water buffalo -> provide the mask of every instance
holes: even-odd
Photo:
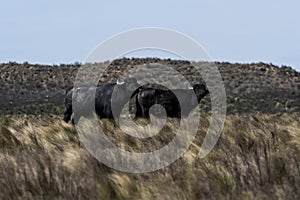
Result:
[[[80,115],[86,115],[91,114],[92,110],[86,109],[92,107],[88,106],[92,102],[93,92],[95,92],[94,100],[95,104],[95,109],[96,113],[100,118],[104,118],[113,119],[115,114],[116,119],[120,114],[122,109],[129,99],[136,94],[135,91],[140,86],[135,78],[125,78],[123,82],[115,82],[98,84],[98,85],[94,87],[84,86],[76,88],[73,88],[67,92],[65,100],[65,106],[66,108],[63,119],[66,123],[70,120],[73,112],[72,103],[72,99],[77,105]]]
[[[209,92],[204,84],[196,84],[190,89],[182,89],[166,90],[150,88],[145,88],[141,87],[136,98],[136,117],[140,117],[149,119],[150,116],[149,113],[150,108],[154,105],[157,104],[161,105],[165,110],[168,117],[175,118],[187,117],[192,110],[199,104],[200,100],[206,96]],[[182,105],[181,107],[178,98],[177,100],[177,95],[181,100]]]

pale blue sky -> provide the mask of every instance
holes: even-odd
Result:
[[[279,65],[289,65],[300,71],[300,1],[296,0],[274,1],[267,0],[263,1],[254,0],[250,1],[232,0],[221,1],[213,0],[190,0],[185,1],[165,0],[144,1],[140,0],[113,0],[109,1],[55,0],[11,0],[1,1],[0,22],[0,62],[16,61],[21,62],[28,61],[32,63],[53,64],[81,62],[96,45],[115,34],[138,27],[163,27],[179,31],[194,39],[203,46],[214,60],[246,63],[262,61]]]

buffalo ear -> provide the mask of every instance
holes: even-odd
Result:
[[[193,90],[195,88],[191,87],[188,87],[189,90]]]

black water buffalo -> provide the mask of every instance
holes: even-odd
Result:
[[[85,115],[85,116],[91,114],[92,110],[88,110],[95,108],[96,114],[101,118],[114,119],[114,115],[117,119],[118,118],[124,106],[132,96],[134,96],[138,90],[135,90],[140,86],[135,78],[125,78],[123,83],[118,82],[103,83],[93,87],[85,86],[74,88],[68,91],[65,100],[65,105],[66,109],[63,120],[67,123],[71,118],[73,111],[72,107],[76,102],[77,106],[77,110],[80,114],[80,116]],[[93,99],[93,91],[95,95],[94,98],[95,107],[91,107],[90,105]],[[74,100],[73,105],[72,103],[72,99]]]
[[[192,110],[197,106],[202,98],[206,96],[209,92],[204,84],[196,84],[190,89],[182,89],[166,90],[150,88],[145,88],[141,87],[136,98],[136,117],[149,118],[150,117],[149,112],[150,109],[153,105],[158,104],[164,108],[168,117],[175,118],[187,117]],[[178,99],[177,95],[181,100],[182,105],[181,107]],[[154,115],[160,115],[154,113]]]

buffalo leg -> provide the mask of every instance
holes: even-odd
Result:
[[[72,105],[68,105],[70,106],[67,106],[66,111],[65,111],[63,120],[67,123],[70,121],[72,114]]]
[[[142,114],[144,118],[149,119],[150,119],[149,109],[146,107],[145,106],[142,110]]]
[[[136,101],[136,107],[135,118],[141,118],[145,115],[143,115],[143,110],[140,105],[137,99]]]

